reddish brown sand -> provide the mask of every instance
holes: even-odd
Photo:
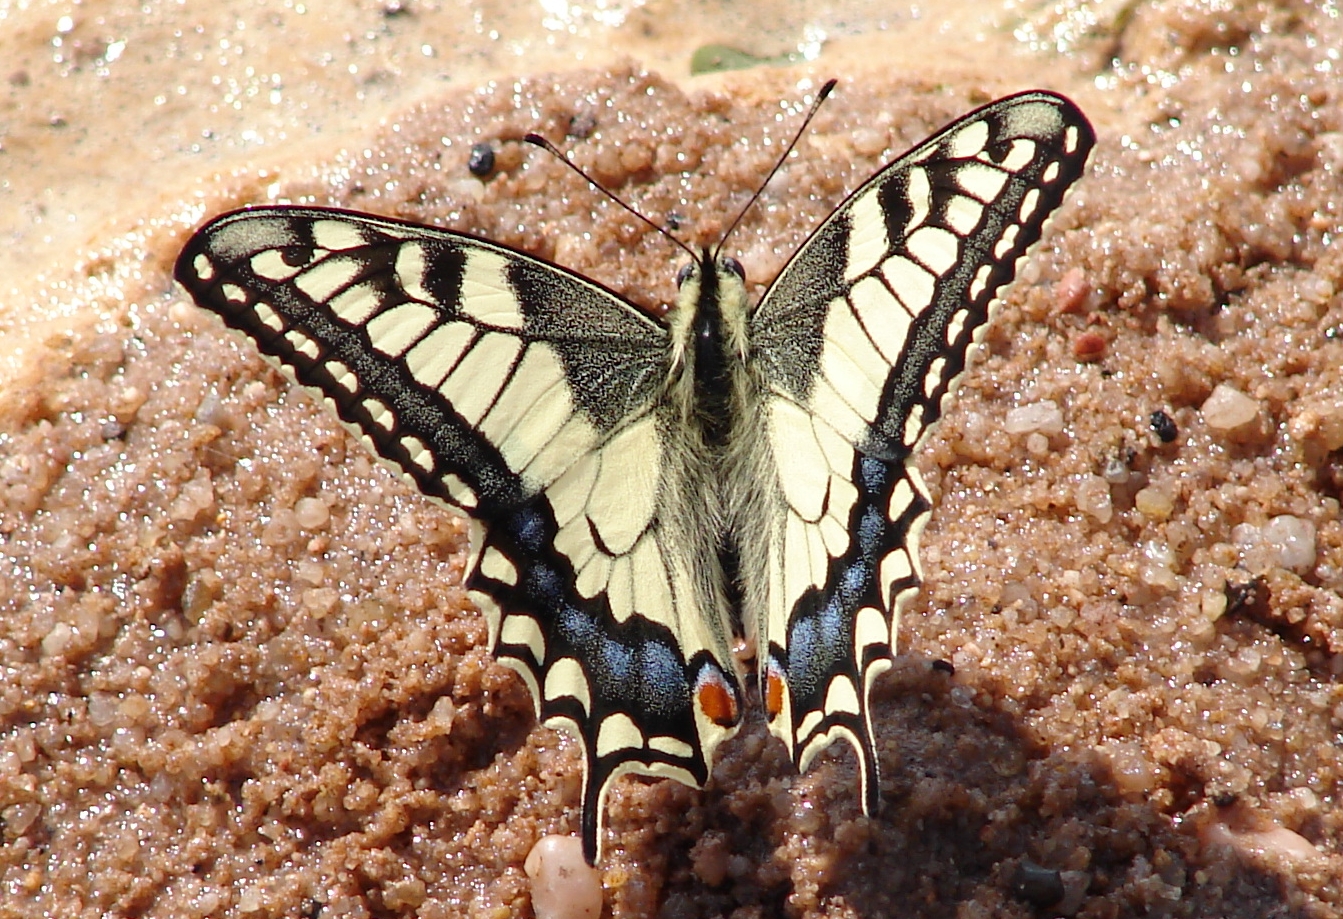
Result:
[[[1338,21],[1308,5],[1230,13],[1176,3],[1141,8],[1095,33],[1041,85],[1073,89],[1101,135],[1090,173],[1057,218],[920,465],[940,502],[923,542],[927,587],[903,622],[897,667],[876,689],[884,810],[875,820],[860,816],[851,754],[837,748],[799,778],[757,716],[725,747],[708,790],[627,779],[612,792],[604,874],[609,915],[684,917],[1342,916],[1343,556],[1343,341],[1343,99]],[[523,859],[540,835],[576,832],[579,766],[573,744],[534,723],[524,684],[487,655],[484,622],[460,590],[463,527],[374,464],[327,415],[183,297],[166,272],[191,227],[165,218],[142,251],[88,261],[55,312],[100,319],[40,326],[11,305],[2,328],[43,352],[5,356],[0,409],[0,916],[530,916]],[[217,181],[198,216],[276,197],[348,206],[470,230],[560,260],[653,308],[671,298],[677,253],[518,138],[536,129],[563,143],[601,181],[692,241],[713,241],[797,123],[778,108],[799,98],[799,72],[757,70],[689,95],[656,76],[625,68],[439,95],[400,117],[356,155],[275,175]],[[976,81],[944,85],[870,78],[843,86],[732,242],[760,289],[814,223],[876,166],[986,97]],[[498,147],[498,172],[483,184],[466,173],[467,150],[482,139]],[[1174,422],[1169,444],[1152,430],[1157,410]]]

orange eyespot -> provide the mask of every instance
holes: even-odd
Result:
[[[768,667],[763,696],[764,703],[768,717],[772,720],[782,713],[784,702],[784,692],[785,686],[783,677],[779,669],[772,664]]]
[[[738,723],[740,716],[739,704],[734,691],[716,670],[706,667],[700,673],[696,687],[696,697],[699,707],[710,720],[722,727],[732,727]]]

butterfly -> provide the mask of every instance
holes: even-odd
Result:
[[[754,642],[759,690],[768,722],[800,771],[840,738],[856,750],[862,805],[872,815],[880,804],[870,699],[874,681],[891,666],[899,613],[920,585],[919,537],[932,505],[911,458],[943,412],[1006,283],[1084,167],[1095,136],[1085,116],[1066,98],[1037,90],[1000,99],[962,117],[875,173],[813,232],[753,306],[740,263],[702,247],[678,275],[679,294],[664,318],[657,318],[591,279],[488,239],[351,211],[301,206],[254,207],[217,216],[189,238],[174,273],[199,305],[217,314],[295,381],[315,391],[365,445],[430,499],[467,515],[471,542],[466,587],[487,618],[492,652],[527,683],[540,721],[576,737],[585,762],[580,835],[589,864],[600,859],[606,792],[625,773],[667,777],[701,788],[709,778],[715,750],[743,721],[745,677],[732,653],[738,635]]]

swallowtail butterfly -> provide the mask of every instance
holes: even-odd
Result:
[[[1002,290],[1085,165],[1095,136],[1080,110],[1058,95],[1031,91],[995,101],[961,118],[877,172],[833,212],[798,250],[756,305],[749,304],[741,265],[705,249],[681,272],[677,304],[660,320],[594,281],[504,245],[464,234],[354,212],[298,206],[256,207],[218,216],[188,240],[174,273],[200,306],[217,313],[297,382],[316,391],[360,440],[427,496],[468,516],[471,536],[468,588],[488,619],[490,646],[529,686],[540,721],[576,736],[585,760],[581,829],[587,860],[599,859],[606,792],[625,773],[669,777],[699,788],[708,780],[716,747],[737,730],[744,710],[743,679],[731,651],[737,632],[754,639],[764,711],[800,771],[837,738],[854,746],[865,812],[878,807],[877,762],[869,713],[872,682],[891,665],[899,612],[919,585],[918,539],[932,506],[911,458],[945,408]]]

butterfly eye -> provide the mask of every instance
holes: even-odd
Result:
[[[722,267],[728,272],[734,275],[741,281],[745,282],[745,274],[744,267],[737,259],[730,257],[722,259]]]
[[[694,272],[695,266],[693,262],[687,262],[679,269],[676,278],[677,289],[681,288]]]

